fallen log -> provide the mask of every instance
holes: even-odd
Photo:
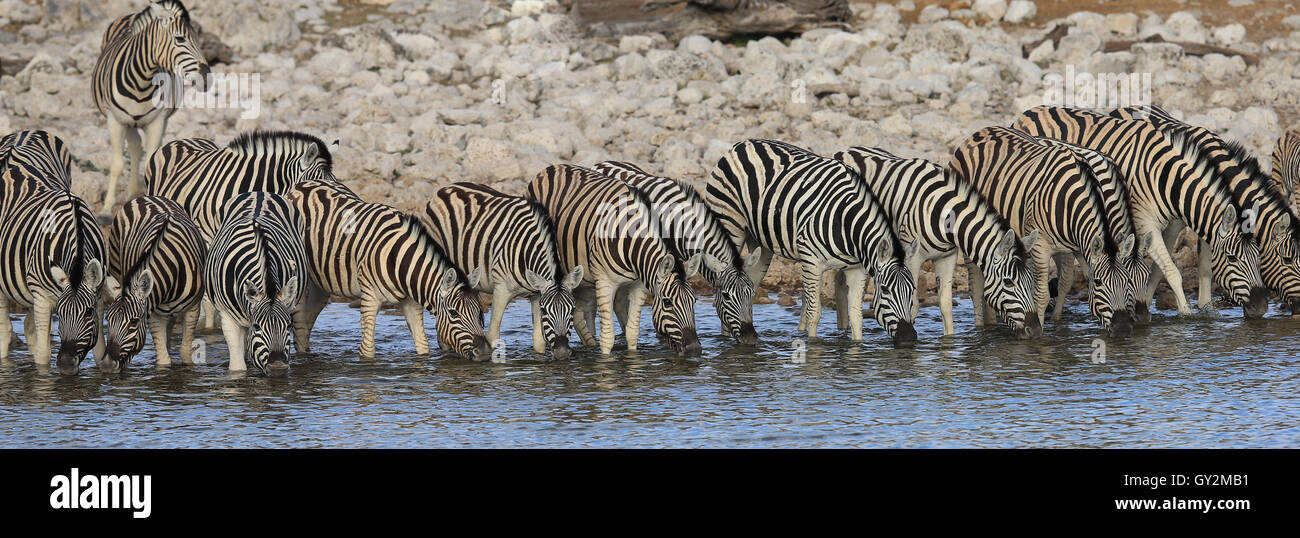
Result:
[[[645,0],[631,10],[627,0],[609,2],[598,0],[575,0],[571,12],[575,19],[587,26],[593,35],[608,36],[658,32],[675,41],[694,34],[725,41],[737,36],[800,33],[823,27],[847,28],[852,15],[847,0]]]
[[[1141,40],[1127,40],[1106,42],[1102,50],[1107,53],[1128,50],[1134,45],[1141,43],[1168,43],[1178,45],[1183,48],[1186,54],[1200,56],[1215,53],[1227,56],[1241,56],[1247,66],[1258,65],[1259,59],[1257,55],[1247,52],[1219,46],[1191,42],[1167,40],[1160,34],[1156,34]]]

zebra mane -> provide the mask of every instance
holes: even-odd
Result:
[[[1102,232],[1105,253],[1113,255],[1118,253],[1118,244],[1115,236],[1117,230],[1112,229],[1107,213],[1105,201],[1100,189],[1100,184],[1093,170],[1090,162],[1082,155],[1071,151],[1072,156],[1081,172],[1086,186],[1089,198],[1099,212],[1099,225]]]
[[[1277,190],[1276,185],[1262,174],[1258,161],[1240,141],[1234,140],[1223,140],[1223,144],[1233,160],[1239,163],[1252,180],[1252,185],[1260,190],[1261,194],[1270,202],[1276,204],[1290,215],[1290,225],[1289,230],[1294,237],[1300,238],[1300,219],[1290,211],[1290,202],[1284,194]]]
[[[247,156],[265,155],[281,153],[285,146],[291,146],[316,144],[319,157],[325,160],[327,171],[332,172],[332,157],[327,146],[321,139],[308,134],[292,131],[253,131],[241,134],[227,144],[226,149]]]
[[[942,167],[946,182],[953,186],[959,199],[970,199],[981,205],[984,209],[984,218],[994,222],[999,226],[1000,234],[1010,229],[1015,233],[1008,220],[997,211],[993,207],[978,189],[965,180],[962,174],[953,168],[951,161],[947,166]],[[1014,244],[1014,256],[1022,260],[1028,260],[1028,255],[1023,246],[1023,239],[1016,232],[1017,240]]]
[[[858,170],[838,160],[826,158],[809,151],[815,157],[833,162],[848,173],[864,196],[875,206],[875,211],[884,216],[885,228],[892,246],[893,256],[901,261],[906,259],[902,243],[897,234],[894,225],[888,217],[880,200],[872,191],[868,182]]]
[[[653,233],[653,240],[659,244],[660,248],[669,253],[669,257],[674,260],[674,270],[684,283],[688,277],[685,273],[684,263],[671,254],[672,250],[660,233]],[[627,190],[633,198],[638,206],[645,209],[645,214],[649,217],[653,215],[652,204],[649,198],[644,193],[628,184],[619,181]],[[602,174],[595,172],[602,177],[606,177]]]
[[[162,239],[169,227],[171,221],[171,217],[165,213],[163,213],[164,218],[144,232],[149,235],[147,242],[149,246],[146,252],[133,261],[131,266],[123,270],[121,286],[127,287],[134,276],[140,271],[146,267],[153,254],[157,251]]]
[[[1217,167],[1214,163],[1209,161],[1209,155],[1192,140],[1191,134],[1187,129],[1170,128],[1156,129],[1161,132],[1180,154],[1190,158],[1189,171],[1195,164],[1203,164],[1211,175],[1209,184],[1215,197],[1226,199],[1237,212],[1239,218],[1245,208],[1238,205]],[[1252,234],[1241,234],[1247,236]]]
[[[526,203],[528,208],[532,213],[539,227],[543,239],[548,242],[548,250],[554,272],[554,278],[556,286],[560,286],[562,281],[566,274],[560,255],[557,236],[554,224],[546,208],[538,201],[525,197],[520,197]]]
[[[400,221],[407,231],[414,236],[419,245],[427,252],[431,252],[440,258],[445,265],[452,268],[456,273],[458,282],[469,288],[469,282],[466,274],[452,262],[451,258],[424,226],[418,216],[398,210]],[[443,275],[439,274],[435,277],[440,280]]]
[[[193,31],[192,19],[186,7],[178,0],[156,0],[149,3],[156,4],[170,12],[181,20],[185,27]],[[156,20],[153,15],[151,6],[146,6],[143,10],[137,13],[133,16],[131,28],[131,34],[137,34],[150,24]]]

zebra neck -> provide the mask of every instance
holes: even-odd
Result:
[[[976,263],[984,270],[988,270],[993,261],[994,252],[999,240],[1010,228],[988,207],[967,202],[958,204],[954,209],[953,228],[947,239],[955,245],[965,259]]]

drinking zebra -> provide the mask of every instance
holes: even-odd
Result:
[[[1132,216],[1129,193],[1121,171],[1113,161],[1101,153],[1053,138],[1035,137],[1037,141],[1069,150],[1085,161],[1092,169],[1092,175],[1102,196],[1110,229],[1117,238],[1137,234]],[[1134,250],[1118,253],[1119,262],[1130,277],[1126,292],[1125,304],[1133,311],[1136,325],[1145,325],[1150,323],[1150,310],[1148,304],[1138,296],[1146,287],[1152,271],[1145,258],[1150,248],[1153,234],[1149,232],[1134,242]],[[1057,269],[1057,297],[1053,316],[1053,320],[1059,320],[1064,306],[1064,300],[1073,281],[1073,269],[1076,261],[1067,255],[1059,255],[1055,258]]]
[[[875,317],[897,345],[916,341],[916,333],[912,323],[914,312],[915,279],[903,263],[905,252],[891,228],[888,215],[864,181],[845,164],[783,142],[753,139],[739,142],[719,160],[707,184],[706,199],[719,216],[733,243],[761,251],[760,258],[750,269],[750,280],[760,283],[775,253],[797,261],[802,268],[804,308],[799,328],[814,338],[821,315],[820,284],[824,272],[833,269],[844,269],[849,299],[853,304],[848,310],[853,341],[862,341],[862,314],[861,301],[868,273],[876,279]],[[910,256],[921,245],[914,242]]]
[[[307,265],[302,239],[305,229],[303,219],[284,196],[264,191],[239,194],[223,208],[222,223],[210,248],[203,276],[205,290],[220,312],[223,331],[230,355],[229,371],[246,371],[246,359],[267,376],[280,377],[288,374],[290,357],[289,343],[294,329],[292,313],[297,307],[308,283],[301,272]]]
[[[958,252],[976,267],[970,279],[973,296],[978,295],[1008,322],[1009,326],[1023,337],[1041,334],[1042,326],[1034,304],[1035,280],[1027,265],[1027,252],[1036,242],[1038,231],[1033,232],[1022,243],[1008,224],[972,186],[951,170],[924,159],[904,159],[878,148],[852,147],[833,156],[865,179],[886,212],[900,241],[909,246],[905,264],[915,283],[924,262],[933,261],[938,282],[939,300],[945,335],[953,334],[953,279]],[[837,306],[846,296],[848,287],[837,281]],[[984,325],[985,309],[975,309],[975,325]]]
[[[109,181],[101,214],[105,222],[113,212],[117,183],[123,172],[123,142],[125,138],[130,167],[127,186],[127,199],[133,198],[140,191],[139,172],[142,156],[151,154],[159,147],[168,119],[176,111],[171,103],[154,104],[155,91],[170,91],[165,89],[159,90],[154,78],[165,71],[185,81],[195,76],[205,80],[210,69],[198,47],[197,38],[187,10],[179,0],[159,0],[138,13],[120,17],[109,26],[104,35],[99,56],[91,78],[93,98],[97,109],[107,117],[110,140],[111,158]]]
[[[1272,155],[1272,163],[1271,176],[1275,189],[1279,192],[1284,194],[1290,207],[1296,212],[1300,213],[1300,208],[1297,204],[1298,197],[1297,192],[1297,185],[1300,185],[1300,128],[1294,128],[1287,131],[1279,138]]]
[[[314,136],[295,132],[256,132],[243,133],[222,148],[210,140],[198,138],[176,140],[166,144],[153,154],[146,168],[148,195],[172,199],[187,211],[209,247],[222,223],[219,217],[226,203],[239,194],[250,192],[269,192],[286,195],[300,178],[337,181],[333,174],[331,151],[324,142]],[[210,303],[205,300],[206,328],[214,328],[216,319]]]
[[[177,319],[183,322],[180,356],[183,363],[192,364],[194,335],[199,313],[198,307],[203,294],[202,276],[206,254],[206,244],[188,214],[173,201],[161,197],[143,196],[128,201],[116,216],[108,237],[109,252],[108,277],[105,288],[110,301],[104,309],[106,353],[101,369],[123,370],[128,362],[144,348],[147,331],[152,333],[157,365],[171,365],[168,343],[168,327]]]
[[[584,271],[581,265],[566,273],[562,262],[553,224],[544,207],[534,200],[504,194],[483,185],[462,182],[442,187],[427,204],[421,220],[433,237],[461,271],[471,268],[485,268],[477,282],[477,290],[492,293],[492,313],[487,340],[497,347],[505,308],[515,297],[526,296],[532,302],[533,322],[533,350],[544,354],[549,342],[554,359],[564,359],[570,356],[568,334],[572,321],[574,302],[573,291],[582,282]]]
[[[71,156],[61,138],[40,130],[14,132],[0,139],[0,220],[5,224],[0,227],[0,318],[6,325],[0,328],[0,360],[7,359],[15,335],[9,323],[9,305],[16,302],[27,310],[24,326],[31,358],[39,367],[48,368],[51,351],[51,316],[58,316],[60,345],[56,361],[60,374],[74,375],[92,347],[96,361],[105,356],[101,331],[101,304],[99,298],[103,282],[104,241],[93,213],[85,202],[71,193]]]
[[[1022,236],[1034,229],[1043,233],[1029,253],[1037,284],[1035,310],[1045,311],[1049,296],[1047,272],[1049,259],[1060,254],[1073,255],[1084,267],[1088,283],[1090,311],[1111,336],[1130,336],[1134,318],[1125,303],[1130,276],[1117,260],[1118,253],[1131,251],[1135,240],[1132,235],[1115,237],[1110,229],[1103,200],[1090,166],[1066,149],[1043,144],[1020,132],[1005,127],[987,127],[976,132],[959,146],[952,159],[952,168],[973,185]]]
[[[1182,286],[1181,274],[1169,250],[1183,224],[1211,246],[1210,267],[1217,283],[1234,304],[1242,305],[1248,315],[1261,315],[1267,307],[1267,290],[1263,288],[1258,266],[1259,250],[1252,234],[1241,233],[1239,222],[1240,209],[1234,205],[1231,194],[1223,185],[1213,179],[1214,170],[1192,164],[1198,160],[1185,158],[1201,151],[1180,134],[1171,132],[1168,137],[1149,122],[1120,119],[1080,109],[1042,106],[1030,109],[1017,118],[1014,127],[1031,135],[1058,139],[1102,153],[1115,162],[1128,184],[1133,220],[1139,235],[1151,234],[1150,256],[1173,290],[1180,316],[1191,313]],[[1148,284],[1142,299],[1149,305],[1156,289]],[[1212,308],[1207,300],[1200,307]]]
[[[584,345],[594,345],[594,318],[598,308],[601,320],[599,346],[603,355],[611,354],[614,338],[613,313],[616,293],[625,288],[627,295],[625,336],[629,350],[636,350],[639,333],[640,312],[647,292],[653,292],[652,319],[659,337],[680,355],[698,355],[701,350],[695,327],[694,308],[696,296],[685,280],[697,270],[703,255],[697,254],[683,263],[675,260],[670,246],[657,234],[649,201],[641,193],[622,182],[589,169],[571,165],[552,165],[543,170],[528,185],[528,197],[541,203],[554,221],[564,267],[584,267],[583,282],[575,291],[576,307],[573,322]]]
[[[410,328],[417,353],[426,354],[430,351],[422,319],[424,309],[434,313],[440,347],[476,361],[491,359],[491,346],[482,333],[482,307],[475,288],[483,273],[481,266],[470,272],[468,278],[460,272],[417,218],[386,205],[365,202],[340,183],[313,179],[300,181],[289,193],[289,200],[311,226],[305,240],[306,255],[312,280],[308,294],[296,316],[298,349],[308,351],[310,333],[320,312],[332,295],[361,300],[362,358],[373,358],[375,353],[374,332],[378,310],[385,304],[398,303]]]
[[[1183,153],[1189,161],[1217,172],[1210,175],[1231,194],[1235,206],[1243,209],[1243,230],[1252,231],[1260,250],[1259,269],[1262,282],[1295,312],[1300,312],[1300,229],[1300,221],[1293,214],[1287,197],[1275,190],[1271,179],[1263,173],[1256,158],[1239,143],[1226,141],[1211,131],[1179,121],[1162,109],[1154,106],[1119,108],[1110,114],[1118,118],[1145,120],[1165,132],[1181,134],[1182,148],[1195,147],[1196,151]],[[1199,246],[1199,283],[1200,301],[1207,305],[1210,299],[1210,250],[1202,240]]]
[[[723,331],[744,344],[757,344],[757,334],[753,325],[753,304],[755,285],[744,271],[758,261],[757,250],[747,257],[742,257],[714,212],[692,186],[669,178],[654,176],[627,162],[605,161],[594,166],[596,171],[625,182],[646,196],[652,205],[660,232],[678,260],[684,262],[699,253],[703,253],[700,275],[716,289],[714,303]]]

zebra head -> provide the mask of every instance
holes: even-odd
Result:
[[[436,329],[440,346],[444,349],[449,349],[462,356],[475,361],[484,361],[491,358],[492,348],[483,333],[483,314],[482,305],[475,289],[482,276],[482,267],[476,268],[468,276],[468,282],[460,277],[456,269],[448,267],[443,273],[437,291],[434,309]]]
[[[1151,316],[1149,305],[1141,298],[1152,273],[1152,267],[1145,259],[1152,243],[1154,232],[1149,232],[1142,237],[1141,241],[1136,241],[1132,251],[1121,251],[1120,263],[1128,273],[1130,278],[1128,291],[1129,295],[1124,303],[1134,311],[1134,322],[1138,325],[1146,325],[1150,323]]]
[[[1242,227],[1238,225],[1238,216],[1236,207],[1229,205],[1221,215],[1217,226],[1213,227],[1213,236],[1210,242],[1212,273],[1225,294],[1234,304],[1242,306],[1244,315],[1249,318],[1259,318],[1266,312],[1268,304],[1268,291],[1263,286],[1259,268],[1260,250],[1253,233],[1242,233]],[[1254,229],[1253,221],[1249,229]]]
[[[682,356],[698,356],[702,352],[695,326],[694,306],[697,298],[683,275],[696,273],[702,260],[702,254],[698,253],[683,263],[684,272],[677,271],[676,262],[671,256],[665,256],[656,267],[652,287],[654,298],[652,306],[652,318],[659,338],[666,341],[673,350]]]
[[[1100,322],[1111,337],[1126,337],[1131,335],[1134,323],[1133,314],[1127,301],[1135,296],[1131,289],[1131,279],[1126,266],[1121,263],[1120,253],[1132,253],[1135,240],[1133,234],[1125,234],[1117,248],[1108,249],[1104,238],[1100,236],[1094,237],[1085,248],[1085,258],[1089,275],[1088,287],[1090,311]]]
[[[715,289],[714,304],[724,332],[736,338],[738,342],[748,345],[756,344],[758,339],[753,322],[753,300],[756,287],[744,269],[757,263],[761,253],[755,248],[742,262],[742,266],[724,262],[712,255],[705,254],[702,261],[704,267],[713,273],[712,285]]]
[[[290,368],[289,362],[290,356],[289,345],[293,334],[292,310],[297,304],[298,276],[292,275],[284,280],[273,298],[267,292],[264,283],[246,279],[243,287],[244,299],[247,305],[249,326],[245,338],[245,352],[251,362],[266,375],[272,377],[286,377]]]
[[[918,338],[912,322],[914,318],[914,303],[916,299],[916,281],[889,241],[880,241],[876,246],[874,259],[868,264],[868,274],[875,279],[876,292],[873,307],[874,317],[892,338],[895,346],[913,344]],[[912,249],[919,249],[920,241],[912,243]],[[859,298],[857,307],[861,307]]]
[[[143,269],[130,279],[129,285],[126,289],[112,276],[107,277],[104,288],[109,301],[104,309],[106,354],[104,358],[96,357],[99,366],[103,371],[119,372],[125,369],[127,363],[145,347],[146,340],[148,316],[150,312],[149,298],[154,286],[153,274],[147,269]]]
[[[533,271],[528,271],[526,276],[533,289],[542,290],[537,300],[544,339],[550,343],[552,354],[555,359],[567,359],[570,355],[568,335],[572,322],[572,318],[575,301],[572,292],[582,281],[584,274],[582,266],[577,266],[558,283],[552,278],[547,278]]]
[[[57,364],[61,374],[74,375],[78,372],[80,364],[100,339],[100,297],[103,281],[103,266],[99,260],[92,259],[81,268],[79,282],[74,282],[62,268],[56,265],[50,267],[50,273],[59,289],[53,310],[59,321],[59,336],[61,343],[57,358]]]
[[[1007,323],[1020,339],[1041,336],[1043,328],[1035,302],[1036,283],[1034,274],[1026,263],[1026,252],[1032,248],[1039,234],[1037,229],[1018,241],[1013,230],[1007,229],[995,247],[991,261],[987,269],[983,271],[985,300]]]
[[[185,79],[195,75],[200,88],[205,88],[205,82],[210,71],[210,67],[199,48],[197,34],[192,26],[190,16],[182,4],[175,0],[164,0],[149,5],[147,12],[152,21],[150,26],[152,51],[158,66]]]
[[[1261,260],[1260,269],[1262,281],[1271,289],[1278,292],[1283,302],[1289,305],[1292,315],[1300,314],[1300,280],[1294,275],[1300,275],[1300,238],[1292,227],[1295,223],[1295,218],[1288,209],[1273,222],[1270,238],[1261,245]]]

